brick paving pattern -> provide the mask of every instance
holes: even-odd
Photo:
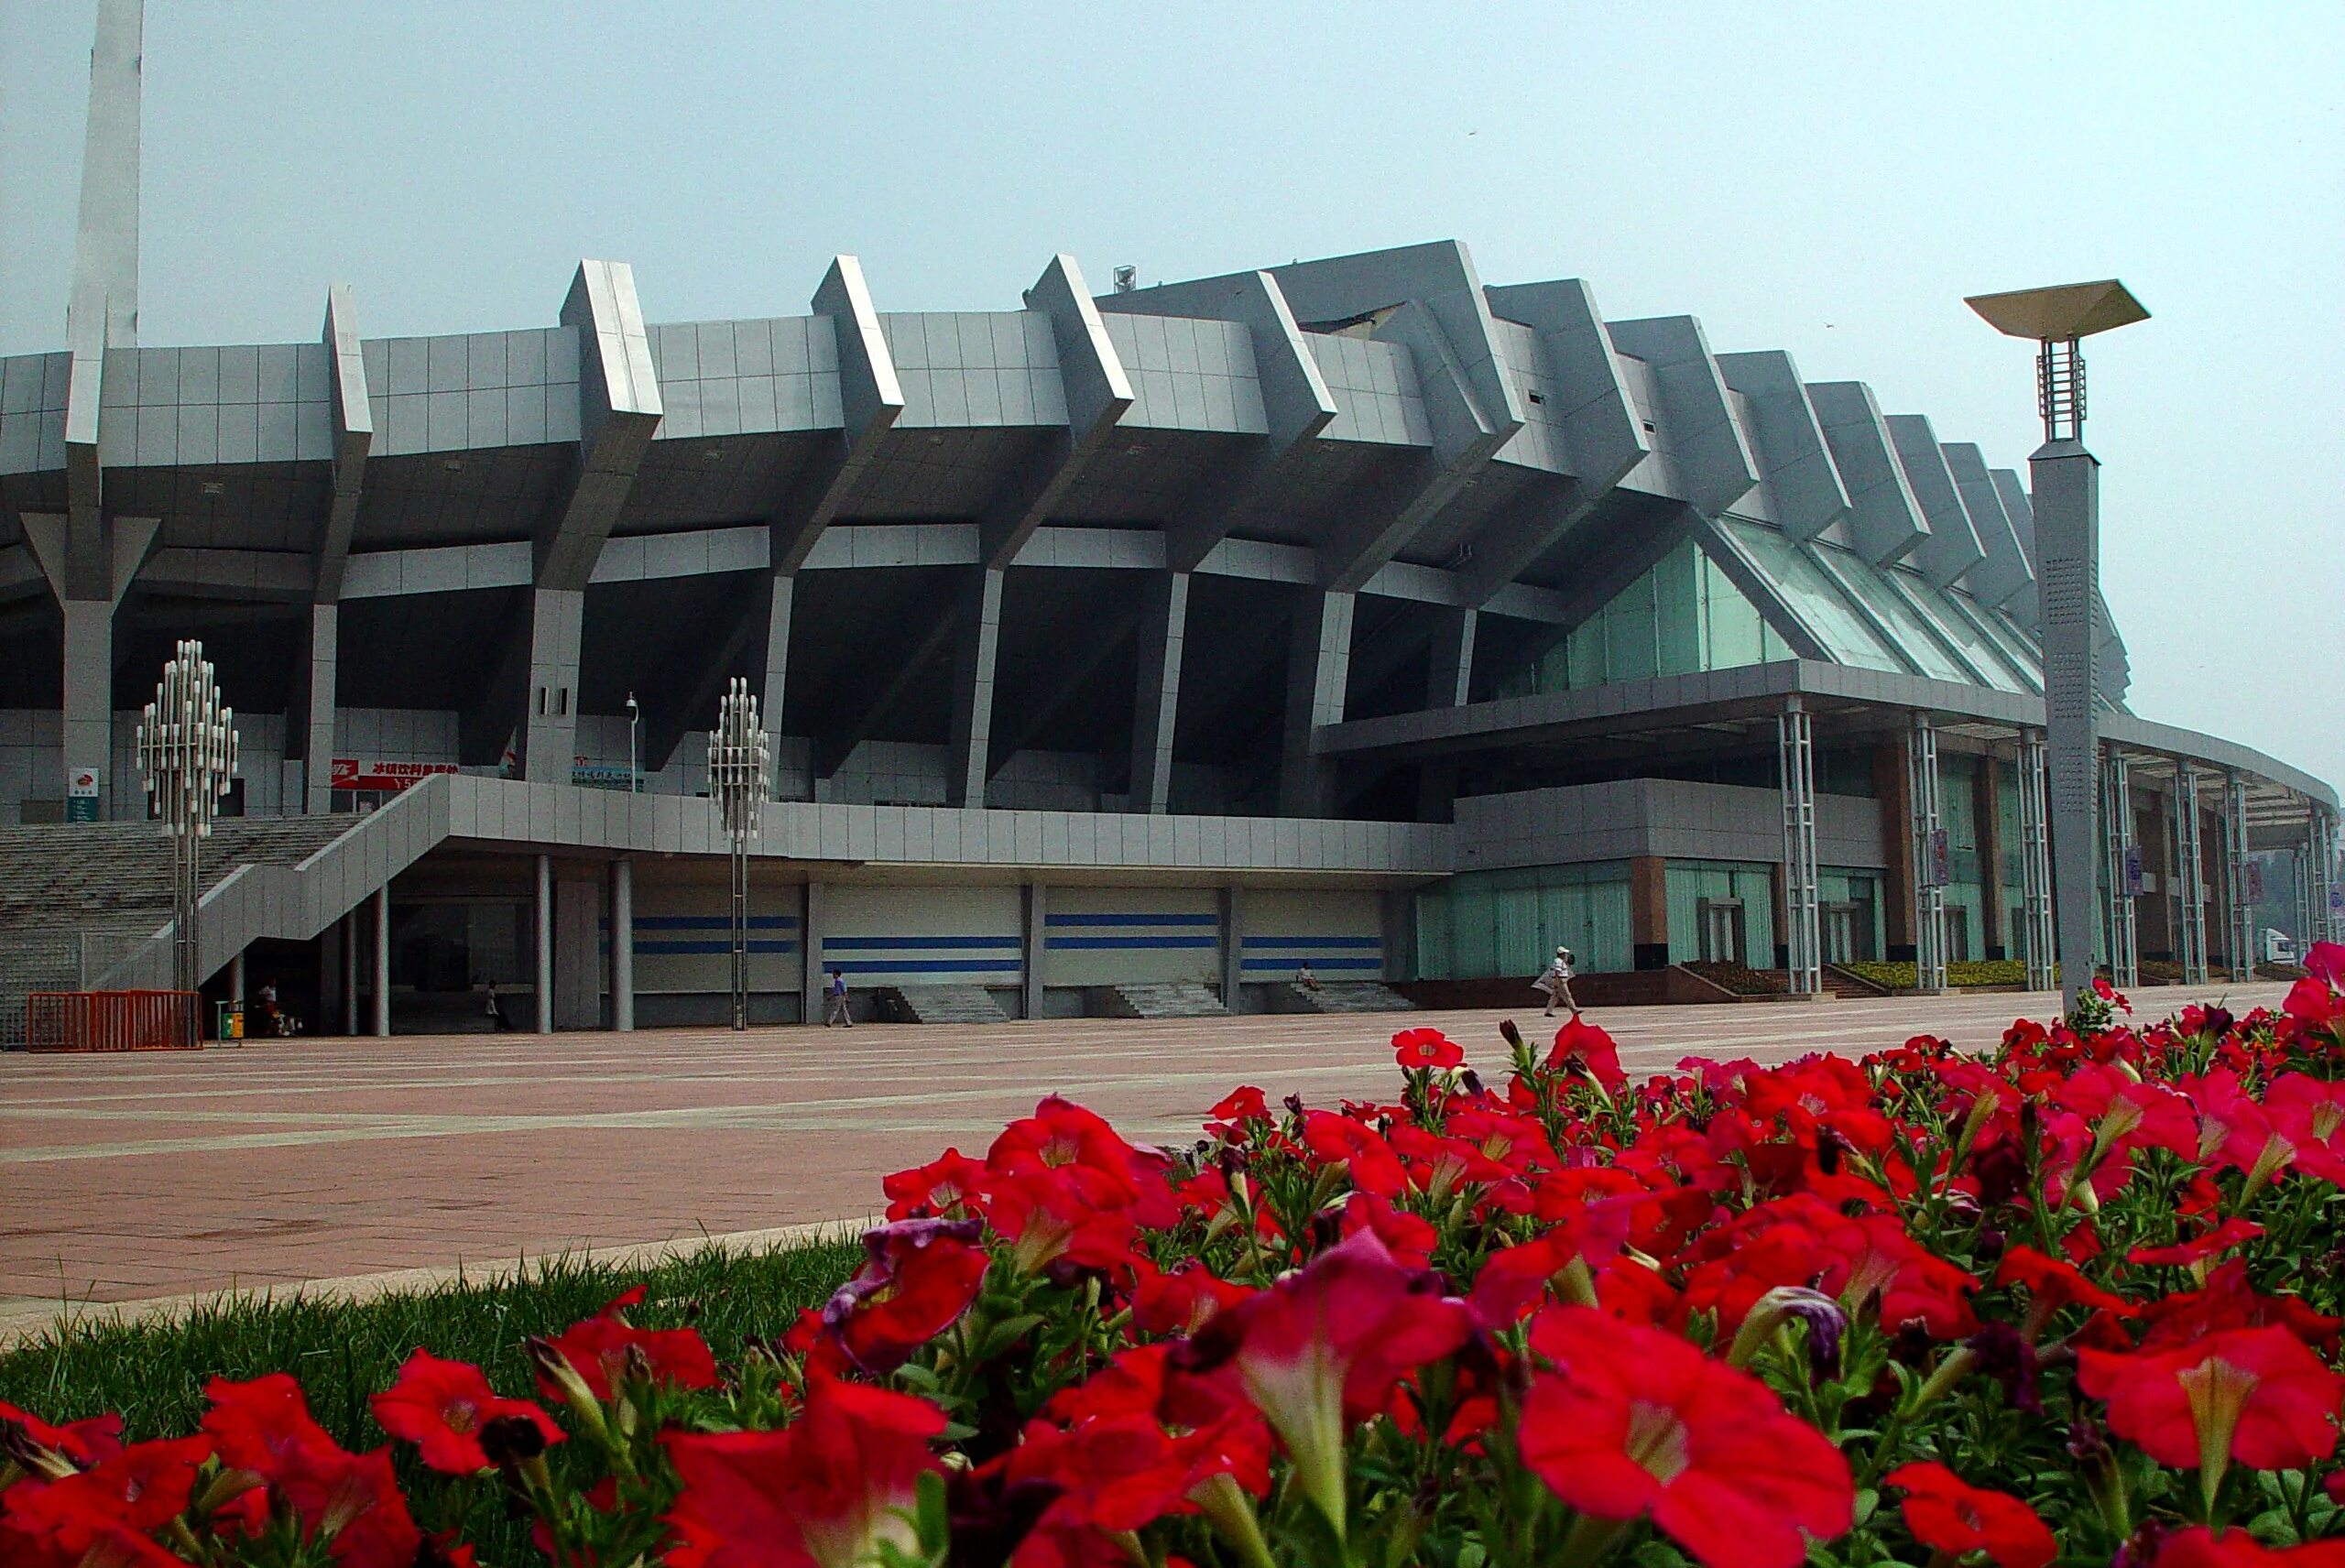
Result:
[[[1267,1016],[1165,1021],[1074,1020],[966,1027],[863,1025],[850,1032],[801,1029],[266,1042],[199,1053],[0,1059],[0,1323],[46,1318],[62,1301],[117,1303],[452,1266],[498,1267],[524,1256],[720,1236],[871,1214],[881,1177],[953,1145],[978,1153],[1002,1125],[1054,1090],[1100,1111],[1137,1141],[1186,1141],[1217,1095],[1242,1081],[1325,1105],[1394,1093],[1389,1035],[1412,1021],[1440,1024],[1487,1070],[1503,1062],[1497,1012],[1371,1017]],[[2004,996],[1610,1010],[1596,1016],[1620,1040],[1631,1073],[1661,1070],[1691,1054],[1779,1061],[1819,1049],[1856,1055],[1927,1029],[1982,1048],[2017,1014],[2050,1015],[2056,997]],[[2284,985],[2225,987],[2234,1007],[2278,1003]],[[2144,992],[2143,1013],[2179,1007],[2183,992]],[[1515,1015],[1541,1040],[1535,1005]]]

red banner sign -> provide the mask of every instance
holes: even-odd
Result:
[[[457,765],[446,763],[337,758],[332,760],[331,787],[335,791],[363,791],[400,792],[431,775],[457,773]]]

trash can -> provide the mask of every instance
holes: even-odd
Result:
[[[216,1004],[215,1039],[222,1040],[241,1040],[245,1036],[245,1017],[242,1008],[234,1002],[223,1001]]]

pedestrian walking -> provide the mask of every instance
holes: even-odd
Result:
[[[1566,947],[1558,946],[1553,960],[1534,983],[1534,987],[1545,996],[1546,1003],[1543,1016],[1554,1017],[1559,999],[1576,1019],[1581,1015],[1574,998],[1570,983],[1576,973],[1575,954]]]
[[[486,986],[485,1013],[490,1020],[493,1030],[496,1032],[513,1032],[517,1027],[504,1009],[496,984],[492,981]]]
[[[849,1029],[853,1027],[847,985],[842,969],[834,968],[831,972],[827,991],[828,998],[824,1027],[839,1025]]]

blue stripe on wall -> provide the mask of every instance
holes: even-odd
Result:
[[[1022,946],[1022,937],[1012,935],[1004,937],[971,936],[830,937],[823,939],[824,952],[996,950],[1007,949],[1014,953]]]
[[[635,951],[638,956],[729,954],[731,948],[729,941],[665,939],[637,942]],[[793,941],[759,940],[752,938],[747,944],[747,951],[753,954],[785,954],[799,952],[799,944]]]
[[[1244,946],[1249,948],[1289,950],[1380,949],[1380,936],[1268,937],[1249,935],[1244,937]]]
[[[1014,981],[1019,973],[1015,963],[1006,966],[998,961],[975,960],[934,960],[910,962],[897,962],[886,960],[843,960],[825,962],[824,970],[835,969],[849,974],[932,974],[936,973],[1002,975]]]
[[[730,930],[729,915],[651,915],[636,917],[633,922],[636,931]],[[795,916],[752,914],[747,923],[753,930],[794,930],[799,922]]]
[[[1381,971],[1382,958],[1356,958],[1330,957],[1307,960],[1315,970],[1346,970]],[[1243,959],[1240,966],[1245,971],[1275,971],[1290,975],[1304,961],[1290,958],[1271,958],[1268,959]]]
[[[1132,926],[1147,927],[1194,926],[1213,927],[1218,925],[1218,917],[1212,914],[1068,913],[1045,913],[1045,926],[1090,926],[1102,927]]]
[[[1053,936],[1046,937],[1046,947],[1053,951],[1074,950],[1151,949],[1216,949],[1220,943],[1216,936],[1143,935],[1123,936]]]

